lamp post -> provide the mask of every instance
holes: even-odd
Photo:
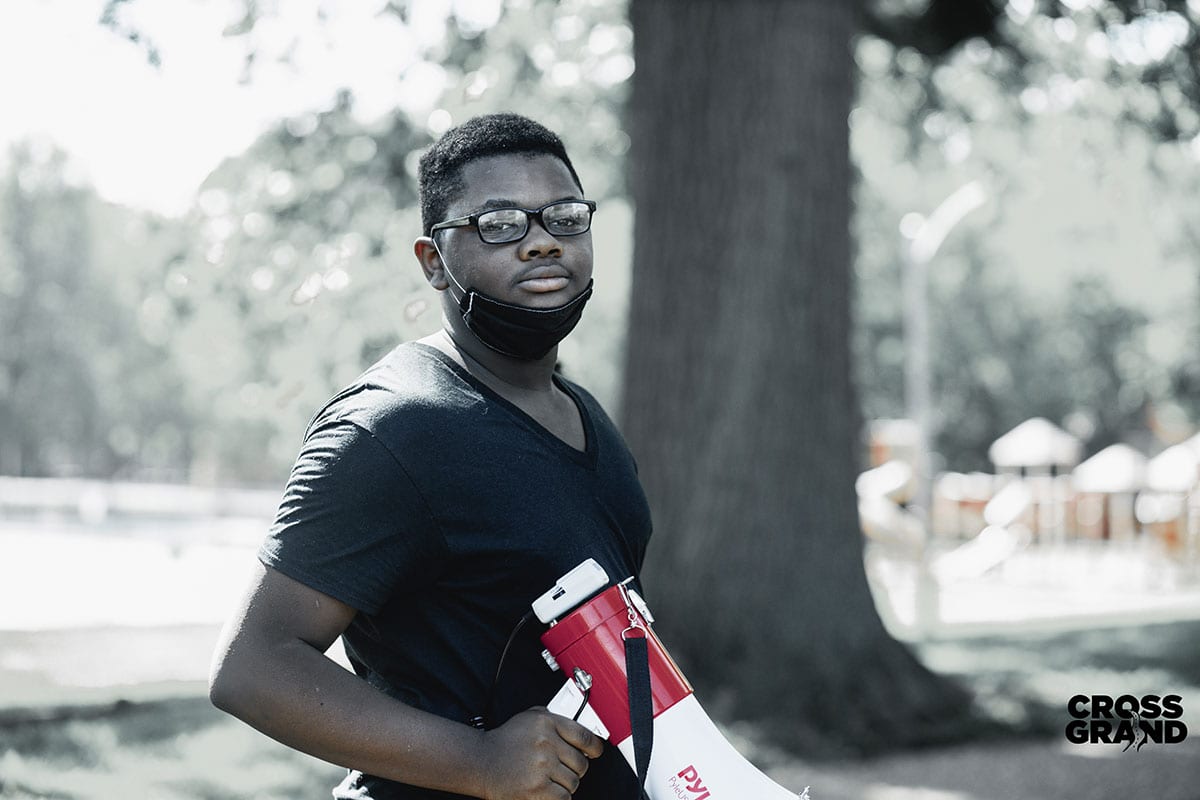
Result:
[[[918,563],[915,622],[919,633],[927,633],[937,617],[937,588],[930,571],[932,500],[932,469],[931,446],[932,413],[928,299],[928,266],[949,234],[967,214],[981,206],[988,197],[982,182],[973,180],[961,186],[943,200],[927,218],[921,219],[913,226],[901,225],[908,241],[902,243],[905,347],[905,394],[906,414],[915,424],[916,434],[914,470],[917,476],[916,513],[922,524],[922,541]]]

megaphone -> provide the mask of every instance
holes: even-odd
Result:
[[[552,669],[560,669],[570,677],[548,705],[550,711],[575,719],[615,745],[637,773],[634,730],[637,709],[631,714],[626,642],[631,636],[645,640],[651,699],[645,711],[652,714],[652,745],[644,789],[650,800],[808,800],[807,786],[800,796],[782,787],[758,770],[727,741],[697,701],[692,688],[650,626],[654,619],[644,601],[626,581],[610,587],[607,572],[593,559],[589,559],[565,575],[533,604],[533,614],[550,627],[541,636],[544,657]]]

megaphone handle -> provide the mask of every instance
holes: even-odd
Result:
[[[644,629],[637,627],[626,630],[624,640],[631,732],[637,775],[639,783],[639,800],[647,800],[645,788],[652,752],[654,719],[649,662],[646,637]]]

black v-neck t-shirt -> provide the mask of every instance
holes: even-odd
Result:
[[[586,436],[586,449],[574,449],[467,372],[442,351],[417,343],[403,343],[330,401],[311,421],[273,526],[258,555],[264,564],[358,610],[342,639],[354,670],[379,689],[410,705],[462,723],[484,712],[501,652],[514,626],[556,579],[588,557],[596,559],[614,581],[638,574],[651,530],[650,515],[632,457],[614,424],[589,393],[558,375],[554,379],[579,407]],[[522,629],[507,656],[493,707],[495,724],[528,707],[546,704],[564,681],[541,660],[540,625],[535,619]],[[634,774],[613,747],[591,764],[575,799],[636,797]],[[353,772],[333,796],[379,800],[456,797]]]

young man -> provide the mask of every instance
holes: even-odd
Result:
[[[557,135],[516,114],[475,118],[446,133],[419,162],[423,234],[413,247],[428,282],[442,294],[443,330],[419,341],[402,344],[329,402],[311,422],[273,527],[260,552],[261,565],[242,608],[226,629],[214,662],[210,696],[216,705],[290,746],[351,769],[333,797],[381,800],[465,797],[505,800],[634,799],[637,780],[618,753],[580,725],[542,709],[564,680],[542,662],[537,621],[518,632],[497,675],[506,642],[534,599],[576,564],[592,556],[617,580],[638,572],[650,531],[649,513],[632,458],[613,424],[590,394],[555,373],[556,345],[576,324],[592,287],[591,204]],[[340,634],[356,674],[350,674],[323,655]],[[486,730],[470,724],[482,715]]]

